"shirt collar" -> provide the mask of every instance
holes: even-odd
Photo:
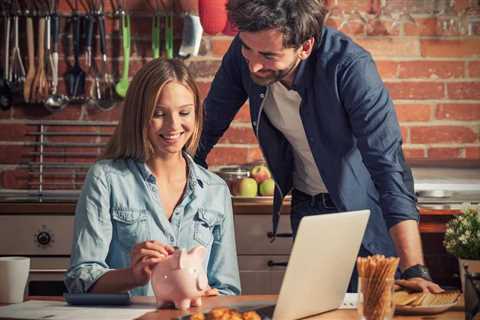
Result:
[[[202,188],[206,182],[199,176],[197,172],[196,165],[191,157],[188,153],[184,151],[183,155],[186,161],[188,169],[188,174],[187,179],[188,187],[193,191],[197,185]],[[144,161],[135,161],[137,167],[142,175],[143,179],[151,183],[154,183],[156,179],[152,172],[148,166]]]

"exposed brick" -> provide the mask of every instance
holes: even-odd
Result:
[[[431,39],[424,39],[420,40],[421,55],[425,57],[470,57],[480,55],[480,40],[473,38],[464,38],[461,40]]]
[[[22,105],[15,105],[13,109],[13,118],[16,119],[43,120],[80,120],[81,116],[81,105],[74,105],[70,104],[65,107],[62,111],[54,113],[50,113],[43,105],[39,104],[24,104]]]
[[[86,112],[85,116],[85,120],[100,121],[119,121],[121,117],[123,110],[123,103],[122,101],[118,101],[116,105],[111,108],[113,109],[106,111],[101,110],[97,107],[93,106],[88,106],[88,104],[85,108]]]
[[[211,44],[211,51],[213,56],[222,57],[227,51],[230,46],[232,39],[233,38],[228,38],[224,37],[220,38],[216,37],[212,37],[210,42]]]
[[[413,144],[446,143],[472,143],[478,141],[478,135],[472,128],[455,126],[435,126],[433,127],[414,127],[410,128],[410,142]]]
[[[190,71],[192,72],[195,77],[213,77],[217,71],[220,66],[220,61],[192,61],[189,66]]]
[[[439,99],[444,98],[444,83],[428,82],[410,82],[404,81],[402,82],[386,82],[385,84],[389,90],[393,99]]]
[[[407,142],[408,140],[408,129],[409,128],[401,126],[403,127],[400,128],[401,130],[402,141]]]
[[[2,188],[11,189],[24,189],[28,188],[29,175],[27,170],[17,169],[15,170],[8,170],[0,172],[0,183]]]
[[[374,57],[416,57],[420,55],[420,51],[419,40],[414,38],[375,38],[360,38],[356,39],[356,42],[366,49],[371,52]]]
[[[418,159],[425,158],[425,150],[423,149],[412,148],[408,148],[404,147],[403,150],[405,158],[410,159]]]
[[[442,78],[459,78],[464,76],[465,70],[465,65],[463,61],[455,62],[457,61],[424,61],[421,60],[417,61],[405,61],[399,63],[399,78],[428,78],[433,79]]]
[[[216,146],[212,150],[208,155],[207,162],[209,166],[222,165],[230,165],[228,164],[235,165],[244,164],[248,163],[248,148],[237,148]]]
[[[29,149],[23,146],[19,145],[0,145],[0,163],[3,164],[18,164],[22,162],[25,158],[25,154],[29,151]]]
[[[427,104],[396,104],[395,108],[398,118],[400,122],[415,121],[427,121],[431,119],[431,106]]]
[[[250,122],[251,118],[250,117],[249,105],[245,103],[236,115],[234,119],[235,122]]]
[[[31,140],[31,137],[27,136],[27,133],[32,130],[30,130],[28,125],[20,123],[4,123],[0,124],[0,141],[20,141]]]
[[[366,29],[365,24],[361,21],[349,21],[345,24],[344,24],[340,30],[345,33],[352,36],[356,36],[365,35],[366,31]]]
[[[427,151],[427,157],[431,159],[456,159],[461,158],[462,152],[462,148],[440,148],[436,147],[438,148],[429,148]]]
[[[209,90],[210,90],[211,82],[209,82],[197,81],[197,85],[199,90],[200,97],[202,101],[205,99],[208,94]]]
[[[375,61],[378,70],[382,78],[396,78],[397,76],[397,71],[398,63],[393,61],[379,60]]]
[[[415,18],[416,24],[404,24],[404,34],[407,36],[433,36],[437,34],[437,22],[436,18],[431,17],[427,18]]]
[[[466,147],[465,150],[465,158],[470,159],[476,159],[476,160],[480,159],[480,147]]]
[[[473,99],[480,100],[480,82],[456,82],[454,83],[447,83],[447,94],[450,99]]]
[[[436,112],[436,119],[462,120],[467,121],[476,120],[480,120],[480,104],[460,104],[457,103],[453,104],[438,104]]]
[[[229,144],[253,144],[257,142],[256,138],[252,129],[252,128],[237,127],[233,127],[231,126],[224,134],[222,138],[220,139],[220,143]]]
[[[472,61],[468,62],[468,73],[469,77],[473,77],[477,78],[480,77],[480,61]]]
[[[371,5],[370,1],[366,0],[341,0],[343,1],[338,1],[336,2],[336,6],[341,10],[346,10],[348,11],[354,9],[364,12],[370,10]]]

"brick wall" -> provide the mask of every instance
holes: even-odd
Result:
[[[389,0],[380,21],[374,19],[375,12],[379,12],[378,0],[329,0],[328,4],[332,13],[326,23],[347,33],[373,54],[380,73],[394,100],[404,139],[404,150],[407,158],[446,159],[480,159],[480,31],[479,14],[471,11],[471,3],[467,0],[455,0],[453,9],[459,16],[448,16],[447,21],[461,20],[470,23],[470,33],[463,30],[442,29],[446,14],[440,14],[442,1]],[[0,111],[0,187],[16,187],[25,175],[23,167],[17,164],[30,160],[25,158],[25,142],[36,138],[27,134],[33,128],[31,121],[41,120],[58,121],[95,121],[111,123],[117,120],[121,111],[121,103],[111,111],[103,112],[86,104],[69,105],[60,113],[50,113],[40,104],[26,104],[19,102],[7,111]],[[248,105],[244,105],[230,128],[209,156],[209,163],[213,166],[248,163],[262,158],[249,123]],[[232,38],[224,35],[204,35],[200,55],[186,61],[196,75],[203,98],[208,91],[211,81]],[[129,0],[128,8],[132,15],[132,50],[130,75],[134,74],[151,55],[150,45],[151,9],[145,5],[146,1]],[[108,50],[110,66],[115,78],[118,79],[122,65],[121,42],[118,19],[107,17]],[[73,58],[68,47],[71,40],[67,19],[63,17],[60,74],[64,74]],[[389,10],[395,17],[406,8],[416,24],[388,18]],[[181,18],[175,18],[175,42],[177,49],[181,40]],[[66,0],[61,0],[59,9],[63,15],[69,15],[71,11]],[[368,22],[361,21],[350,14],[357,9]],[[23,37],[25,26],[21,19],[21,32]],[[60,79],[60,90],[65,91],[62,78]],[[112,9],[108,4],[104,9],[110,13]],[[26,38],[21,37],[20,41],[24,43]]]

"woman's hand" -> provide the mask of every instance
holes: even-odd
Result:
[[[133,280],[136,286],[142,286],[148,283],[150,280],[153,267],[159,262],[165,259],[168,255],[172,254],[175,250],[172,246],[163,244],[155,240],[151,240],[136,244],[131,251],[131,266],[130,268]]]
[[[218,290],[215,288],[210,288],[205,291],[204,296],[218,296],[220,294]]]

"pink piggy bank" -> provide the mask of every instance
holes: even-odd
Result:
[[[166,302],[173,301],[177,309],[187,309],[191,306],[201,306],[201,298],[209,287],[207,277],[203,267],[203,263],[206,252],[206,248],[202,246],[196,246],[188,252],[184,249],[179,249],[162,261],[157,264],[153,269],[151,279],[152,285],[156,298],[157,304],[162,305]]]

